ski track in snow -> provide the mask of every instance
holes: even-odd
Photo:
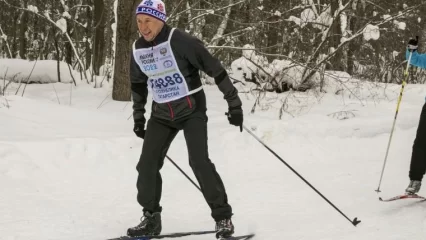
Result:
[[[411,149],[426,89],[424,86],[408,86],[399,114],[381,188],[382,193],[376,193],[396,105],[396,101],[385,101],[363,107],[354,104],[336,108],[343,100],[327,95],[321,104],[317,104],[306,114],[284,120],[277,120],[278,111],[272,110],[249,115],[254,100],[243,97],[246,127],[255,127],[254,133],[351,219],[357,217],[362,222],[355,228],[280,161],[249,134],[229,125],[224,115],[227,105],[216,86],[206,87],[208,100],[210,157],[223,179],[235,214],[233,219],[237,234],[256,232],[256,239],[357,239],[424,239],[426,233],[424,229],[426,204],[412,200],[403,200],[390,203],[379,202],[378,197],[389,197],[401,193],[408,183],[408,171]],[[125,234],[128,227],[137,225],[142,212],[136,201],[136,166],[143,142],[132,133],[131,104],[109,100],[97,108],[107,94],[105,89],[97,90],[81,85],[73,91],[73,103],[69,107],[69,85],[56,84],[61,104],[56,100],[49,85],[30,85],[24,98],[7,96],[11,108],[0,107],[0,133],[0,185],[2,192],[0,199],[0,239],[9,240],[28,239],[53,240],[84,239],[91,240],[112,238]],[[167,160],[162,170],[163,182],[163,233],[179,231],[210,230],[214,227],[208,207],[199,191]],[[186,145],[181,132],[172,143],[168,155],[195,180],[189,166]],[[326,115],[347,108],[356,108],[355,117],[342,121]],[[213,236],[191,236],[183,239],[199,240],[213,239]]]

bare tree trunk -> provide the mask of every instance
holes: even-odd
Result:
[[[17,46],[17,31],[13,31],[12,49],[12,58],[16,58]],[[13,27],[13,29],[17,29],[18,21],[19,17],[19,13],[18,12],[14,12]]]
[[[21,59],[26,59],[26,45],[27,40],[25,35],[26,29],[27,31],[28,19],[28,13],[26,12],[22,12],[20,19],[19,26],[19,54]],[[26,5],[26,1],[22,1],[21,4],[23,8],[25,8],[27,4]]]
[[[66,62],[70,65],[72,65],[72,63],[73,57],[72,59],[73,53],[73,44],[68,38],[65,42],[65,50],[66,48],[65,54],[65,58]],[[71,20],[69,17],[65,18],[67,27],[66,30],[67,34],[69,35],[70,39],[73,39],[75,37],[74,24]],[[61,12],[64,12],[69,10],[68,6],[66,1],[61,1]],[[79,66],[81,67],[81,71],[85,71],[84,66]],[[76,46],[76,49],[78,49],[78,46]]]
[[[66,41],[65,44],[65,50],[66,48],[65,55],[65,59],[68,64],[72,65],[72,58],[73,54],[72,43],[68,41]],[[69,19],[66,19],[67,25],[67,31],[68,35],[72,38],[74,37],[72,24],[71,23]],[[84,71],[84,69],[81,69],[81,71]]]
[[[93,44],[91,47],[91,40],[89,39],[93,39],[92,28],[93,23],[92,22],[92,11],[90,8],[86,8],[87,25],[86,30],[86,40],[85,44],[86,62],[86,70],[89,69],[92,62],[92,54]],[[93,69],[93,65],[92,63],[92,67]]]
[[[183,12],[185,13],[181,13],[174,18],[174,19],[178,28],[187,29],[188,31],[188,26],[191,25],[187,22],[189,21],[189,16],[190,12]],[[182,9],[181,11],[184,9],[188,11],[187,8],[188,2],[191,2],[188,0],[183,0],[179,2]],[[166,3],[168,2],[165,2],[166,6],[170,6]]]
[[[105,35],[108,36],[104,38],[104,47],[105,51],[104,52],[105,62],[109,64],[113,64],[113,45],[112,47],[113,42],[112,40],[113,36],[112,25],[116,20],[114,14],[114,0],[104,0],[104,4],[106,13],[106,23],[105,21],[106,26],[105,31]]]
[[[104,4],[104,0],[94,0],[94,13],[95,33],[93,47],[93,64],[92,64],[95,75],[100,75],[99,69],[105,61],[105,34],[106,16],[107,12]]]
[[[355,13],[348,20],[349,28],[351,32],[355,33],[358,29],[359,28],[358,19],[359,18],[365,17],[364,12],[362,9],[361,4],[359,4],[359,0],[354,0],[353,4],[352,5],[352,11]],[[347,72],[351,75],[355,74],[354,64],[354,60],[356,56],[355,52],[359,49],[359,40],[353,40],[355,41],[351,41],[348,45],[347,58]]]
[[[195,31],[194,29],[195,27],[194,23],[195,25],[194,21],[192,21],[190,20],[194,17],[193,16],[191,9],[190,2],[186,2],[186,6],[188,17],[188,22],[189,22],[187,30],[188,29],[193,35]]]
[[[219,39],[224,33],[226,29],[228,24],[229,16],[231,13],[231,11],[232,7],[229,7],[226,11],[225,15],[222,20],[222,21],[219,26],[215,35],[211,41],[209,45],[217,45],[219,41]],[[231,5],[235,2],[232,0],[228,0],[228,5]]]
[[[130,101],[131,95],[129,76],[130,57],[131,51],[131,45],[135,39],[132,39],[133,33],[137,29],[134,29],[135,23],[134,10],[136,6],[140,1],[138,0],[128,1],[130,0],[118,0],[117,11],[117,32],[115,60],[114,73],[114,80],[112,96],[113,100],[122,101]]]
[[[424,50],[425,49],[425,45],[424,45],[426,37],[426,25],[424,24],[419,24],[420,29],[419,32],[421,33],[412,34],[414,35],[409,38],[415,38],[415,35],[418,35],[420,37],[419,42],[419,48]],[[425,11],[426,13],[426,5],[424,5],[420,7],[419,11],[424,13]],[[405,43],[408,43],[409,39],[408,37]]]
[[[339,1],[335,0],[331,0],[331,14],[336,17],[331,28],[330,44],[329,47],[333,47],[335,49],[339,46],[341,37],[342,37],[341,24],[340,17],[339,15],[335,15],[339,10]],[[331,69],[333,70],[344,71],[345,68],[342,60],[343,56],[343,51],[341,50],[337,50],[337,51],[331,60]]]
[[[57,66],[57,72],[58,82],[61,82],[60,64],[60,52],[58,42],[58,40],[55,36],[54,38],[54,45],[56,50]],[[55,29],[51,30],[54,31],[55,31]],[[54,35],[56,35],[55,33]]]
[[[39,60],[43,60],[42,45],[41,41],[40,34],[39,30],[36,30],[38,26],[39,20],[38,18],[29,16],[31,19],[33,32],[32,37],[32,41],[37,41],[38,43],[38,48],[35,47],[37,46],[33,46],[29,53],[27,53],[27,59],[29,59],[31,61],[35,60],[38,56]]]

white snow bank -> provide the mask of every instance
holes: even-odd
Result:
[[[58,82],[57,64],[57,60],[45,60],[31,61],[20,59],[0,59],[0,78],[2,79],[9,80],[14,82],[33,83],[51,83]],[[60,70],[61,82],[66,83],[72,82],[72,78],[68,66],[65,62],[60,62]],[[81,80],[78,72],[71,69],[73,75],[76,81]]]
[[[224,182],[233,208],[237,235],[255,232],[257,239],[279,240],[284,239],[313,240],[320,239],[368,240],[373,239],[425,239],[424,222],[424,204],[409,200],[386,204],[377,201],[378,197],[391,197],[403,191],[408,184],[408,171],[412,145],[426,89],[424,85],[407,85],[396,124],[380,195],[375,192],[391,128],[400,86],[389,84],[387,90],[393,89],[391,101],[371,102],[364,106],[344,95],[325,94],[320,98],[309,92],[293,94],[289,107],[303,109],[304,115],[277,120],[278,109],[249,113],[257,98],[241,93],[245,115],[244,122],[264,142],[351,219],[357,216],[362,222],[356,229],[307,185],[294,174],[250,134],[229,124],[223,113],[227,107],[222,93],[214,86],[205,87],[209,108],[209,154]],[[136,200],[137,165],[143,141],[135,136],[132,130],[131,104],[107,99],[101,108],[97,108],[109,93],[104,89],[95,89],[85,84],[73,88],[71,106],[65,106],[70,87],[65,84],[34,84],[26,90],[25,97],[12,96],[0,97],[0,190],[0,227],[1,239],[14,240],[28,239],[83,240],[106,239],[125,234],[128,227],[138,223],[142,210]],[[215,226],[209,208],[202,195],[167,159],[161,171],[163,178],[163,233],[209,229]],[[176,136],[167,153],[190,177],[196,181],[188,162],[185,138],[183,133]],[[206,240],[208,236],[194,236],[181,239]],[[61,105],[56,103],[56,95],[52,85],[57,90]],[[340,117],[352,113],[356,116],[344,120]],[[6,108],[1,105],[7,99],[12,107]],[[346,74],[335,72],[343,82]],[[276,94],[266,93],[272,99]],[[176,188],[183,194],[177,196]]]

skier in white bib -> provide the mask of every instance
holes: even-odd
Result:
[[[130,68],[130,76],[133,104],[134,131],[137,136],[144,139],[141,156],[136,168],[138,172],[137,187],[138,193],[137,197],[138,203],[142,206],[143,216],[139,225],[128,229],[128,236],[159,235],[162,229],[161,218],[162,207],[160,205],[162,182],[160,171],[164,163],[165,156],[171,143],[179,131],[183,130],[189,157],[189,163],[201,188],[204,197],[211,210],[211,216],[215,220],[216,238],[231,236],[234,232],[234,228],[231,218],[233,214],[231,206],[228,202],[226,190],[220,176],[209,158],[207,138],[207,118],[206,98],[198,71],[202,71],[214,79],[228,106],[228,117],[229,123],[238,127],[242,132],[243,117],[242,102],[226,71],[219,61],[211,55],[200,40],[181,30],[172,28],[165,23],[166,17],[166,11],[164,3],[160,0],[143,0],[136,9],[136,19],[141,36],[133,45]],[[153,99],[150,119],[146,122],[145,113],[148,91],[152,93]]]

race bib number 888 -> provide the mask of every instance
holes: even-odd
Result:
[[[171,77],[172,76],[167,76],[163,78],[154,79],[150,79],[151,87],[152,89],[157,88],[157,89],[166,88],[170,86],[174,86],[176,84],[180,84],[184,81],[180,75],[181,74],[176,73]]]

